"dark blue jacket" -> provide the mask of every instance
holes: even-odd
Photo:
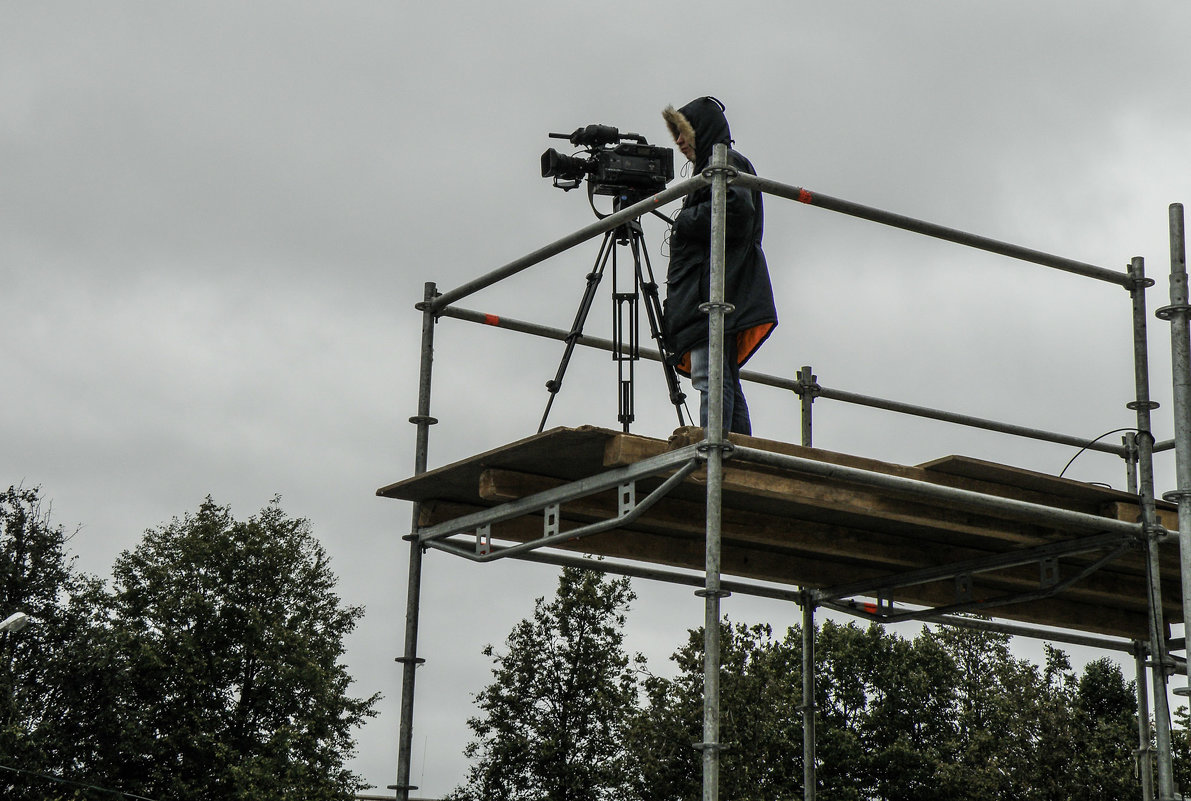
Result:
[[[763,216],[762,193],[728,184],[725,268],[725,300],[736,308],[725,319],[725,334],[736,338],[738,364],[744,364],[768,336],[778,322],[766,260],[762,250]],[[680,373],[689,374],[689,350],[708,341],[708,315],[697,308],[709,300],[711,188],[707,186],[686,197],[674,224],[670,239],[670,257],[664,315],[666,342]],[[675,111],[671,106],[662,113],[674,136],[683,132],[696,148],[695,170],[701,171],[709,165],[714,144],[731,144],[730,130],[721,105],[711,98],[700,98]],[[756,174],[751,164],[743,155],[729,148],[728,163],[738,171]]]

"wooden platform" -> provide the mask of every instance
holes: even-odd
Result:
[[[725,466],[723,501],[723,571],[725,575],[823,589],[1004,556],[1013,552],[1086,537],[1093,532],[1059,528],[859,484],[728,459]],[[591,427],[557,428],[377,490],[379,496],[422,502],[419,526],[426,527],[702,441],[702,428],[681,428],[667,441]],[[1139,519],[1135,495],[961,456],[948,456],[914,467],[732,434],[739,445],[1126,521]],[[1050,597],[1028,599],[986,610],[993,617],[1137,639],[1148,639],[1146,570],[1141,549],[1131,548],[1100,569]],[[704,475],[700,469],[635,522],[606,533],[562,543],[560,547],[581,553],[701,570],[704,562]],[[891,591],[893,602],[944,608],[968,598],[979,600],[1040,593],[1047,585],[1073,577],[1104,554],[1093,552],[1051,562],[967,573]],[[562,530],[617,516],[614,490],[562,505]],[[1162,587],[1166,622],[1180,622],[1182,617],[1177,542],[1162,548]],[[493,526],[493,540],[524,542],[542,537],[542,515],[537,513]],[[1178,529],[1173,505],[1159,502],[1163,526]],[[638,497],[662,482],[658,478],[639,481]]]

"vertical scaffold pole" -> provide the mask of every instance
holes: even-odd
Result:
[[[706,502],[705,584],[699,593],[705,600],[704,652],[704,720],[702,749],[703,801],[718,801],[720,756],[719,728],[720,718],[720,600],[727,595],[720,583],[721,555],[721,505],[724,449],[726,445],[723,428],[724,338],[724,317],[728,310],[725,298],[726,199],[727,191],[727,146],[718,143],[713,149],[712,168],[712,201],[709,302],[705,308],[709,316],[709,343],[708,416],[705,440],[707,463]]]
[[[804,801],[815,801],[817,788],[816,753],[817,749],[815,719],[815,673],[816,669],[815,650],[815,626],[814,603],[809,592],[805,590],[802,593],[802,694],[804,781]]]
[[[1144,642],[1134,640],[1134,650],[1136,673],[1136,689],[1139,729],[1138,733],[1139,745],[1137,752],[1137,765],[1138,775],[1142,788],[1142,801],[1154,801],[1154,785],[1150,720],[1148,698],[1148,682],[1146,676],[1146,657],[1148,650]]]
[[[1178,508],[1180,564],[1183,610],[1184,638],[1191,630],[1191,574],[1191,318],[1189,301],[1183,205],[1175,202],[1169,209],[1170,253],[1171,265],[1169,293],[1171,305],[1159,312],[1170,321],[1173,386],[1173,405],[1177,487],[1176,492],[1163,497],[1177,500]],[[1186,689],[1175,689],[1180,694],[1191,693],[1191,685]]]
[[[1151,426],[1151,411],[1158,406],[1150,400],[1148,374],[1148,353],[1145,290],[1151,283],[1145,278],[1144,259],[1136,256],[1131,262],[1129,272],[1134,284],[1131,289],[1133,316],[1135,384],[1135,400],[1128,406],[1136,410],[1139,465],[1139,501],[1145,533],[1149,595],[1150,642],[1157,753],[1158,792],[1160,801],[1172,801],[1174,794],[1167,667],[1166,630],[1163,614],[1157,537],[1161,531],[1157,521],[1154,494],[1153,453],[1154,439]]]
[[[410,783],[415,676],[418,665],[425,661],[417,657],[418,628],[420,611],[420,591],[423,548],[411,533],[409,570],[407,588],[406,623],[403,656],[395,660],[402,664],[402,688],[399,727],[397,782],[391,789],[395,789],[397,801],[408,801],[411,790],[416,789]],[[430,397],[433,356],[433,336],[436,317],[430,303],[438,295],[435,282],[426,282],[424,292],[424,301],[418,307],[423,313],[419,381],[418,414],[409,420],[417,426],[415,453],[415,475],[423,473],[427,470],[429,427],[438,421],[430,416]],[[413,508],[411,531],[417,531],[420,505],[415,503]]]
[[[799,391],[801,415],[801,444],[806,447],[812,447],[812,425],[813,403],[818,391],[817,379],[810,366],[806,364],[796,373],[799,384]]]

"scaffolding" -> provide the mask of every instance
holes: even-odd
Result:
[[[1171,328],[1174,439],[1157,443],[1152,433],[1148,363],[1146,289],[1154,285],[1138,256],[1121,272],[937,225],[736,171],[728,166],[726,146],[717,144],[710,168],[453,290],[440,294],[433,282],[424,287],[418,403],[414,478],[378,489],[377,495],[413,500],[404,644],[398,751],[396,797],[409,800],[415,680],[423,555],[433,548],[482,563],[507,558],[584,567],[636,577],[695,586],[704,603],[704,702],[702,752],[704,801],[718,800],[720,757],[720,601],[733,592],[796,602],[802,609],[804,799],[815,799],[814,629],[816,608],[842,611],[878,622],[921,620],[1120,651],[1133,655],[1137,673],[1139,782],[1144,800],[1173,801],[1177,796],[1173,778],[1170,677],[1186,673],[1185,638],[1171,639],[1168,619],[1191,620],[1191,305],[1188,296],[1182,205],[1170,206],[1170,303],[1154,313]],[[732,310],[723,297],[727,186],[730,182],[767,194],[1119,286],[1129,292],[1133,329],[1134,399],[1126,406],[1136,414],[1136,427],[1116,445],[821,386],[809,365],[792,379],[744,371],[741,379],[789,390],[800,397],[803,450],[758,448],[750,439],[724,435],[722,402],[724,317]],[[422,509],[425,487],[446,479],[427,474],[429,440],[434,328],[443,316],[564,341],[575,340],[577,333],[458,308],[457,301],[708,185],[712,201],[710,302],[703,306],[709,317],[710,377],[708,427],[685,443],[606,469],[591,469],[478,510],[448,507],[432,519]],[[722,578],[725,463],[839,481],[917,501],[1079,533],[1077,537],[936,565],[890,570],[824,586],[800,582],[791,588]],[[810,458],[814,401],[822,398],[1117,455],[1125,461],[1129,500],[1112,517],[933,482],[834,459]],[[682,487],[687,493],[697,471],[704,517],[701,575],[642,564],[598,561],[558,552],[567,543],[628,527]],[[1140,579],[1127,592],[1145,595],[1140,633],[1129,616],[1097,633],[1077,624],[1057,629],[957,616],[958,612],[994,610],[1055,597],[1127,554],[1134,554]],[[972,575],[1023,566],[1039,566],[1041,581],[991,600],[971,597]],[[605,518],[563,530],[560,505],[611,490],[618,499]],[[493,545],[493,527],[529,514],[541,515],[545,527],[512,545]],[[955,595],[949,602],[893,604],[893,593],[915,598],[910,588],[941,580],[954,581]],[[1167,450],[1175,451],[1177,489],[1155,498],[1153,455]],[[1083,570],[1060,580],[1056,560],[1076,554],[1086,556]],[[616,353],[622,345],[585,335],[577,343]],[[1161,557],[1177,550],[1179,562],[1164,584]],[[569,441],[564,434],[553,434],[550,448]],[[1181,603],[1163,600],[1163,592],[1181,596]],[[1156,729],[1149,732],[1150,700]]]

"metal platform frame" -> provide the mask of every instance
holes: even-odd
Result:
[[[1162,609],[1158,544],[1178,538],[1184,622],[1191,619],[1191,308],[1188,295],[1182,204],[1170,205],[1170,303],[1154,313],[1171,324],[1174,439],[1159,443],[1152,436],[1148,366],[1146,289],[1154,284],[1136,256],[1124,273],[952,229],[735,171],[727,165],[727,147],[717,144],[709,169],[442,295],[433,282],[424,285],[418,411],[409,421],[416,425],[415,476],[426,472],[429,443],[434,327],[445,316],[565,341],[573,333],[459,308],[455,302],[707,185],[712,190],[711,273],[710,302],[703,306],[709,317],[710,381],[708,424],[705,441],[434,526],[419,528],[419,504],[414,504],[410,544],[402,681],[396,799],[408,801],[414,702],[420,608],[422,558],[432,548],[481,562],[510,558],[560,565],[577,565],[613,573],[695,586],[704,603],[704,725],[702,741],[703,801],[718,801],[720,739],[720,601],[733,592],[793,601],[802,607],[804,707],[804,799],[815,799],[814,614],[818,606],[882,622],[914,619],[1132,653],[1136,664],[1139,731],[1138,761],[1143,800],[1175,801],[1168,681],[1173,674],[1186,673],[1186,660],[1170,652],[1186,649],[1185,640],[1170,640]],[[1132,308],[1135,396],[1127,406],[1136,413],[1136,428],[1117,445],[857,394],[820,385],[808,365],[793,380],[744,371],[741,378],[793,391],[801,400],[803,445],[811,446],[813,401],[828,399],[1118,455],[1126,461],[1129,492],[1137,495],[1142,519],[1131,523],[733,445],[721,434],[724,318],[732,310],[723,297],[727,185],[732,182],[745,188],[1123,287],[1128,293]],[[1024,514],[1096,534],[1013,554],[833,587],[789,589],[721,579],[721,494],[725,459],[739,459],[801,472],[825,471],[861,483]],[[1128,547],[1145,552],[1149,587],[1149,638],[1134,641],[954,616],[956,612],[989,610],[999,604],[1052,595]],[[541,549],[559,540],[591,535],[628,523],[694,470],[706,468],[705,568],[702,576],[642,565],[590,560]],[[963,595],[964,581],[975,573],[1031,562],[1040,565],[1042,580],[1034,593],[977,602]],[[618,517],[560,532],[559,504],[614,487],[619,491]],[[1172,533],[1159,524],[1155,501],[1153,455],[1172,448],[1176,455],[1177,489],[1162,497],[1178,504],[1179,531]],[[896,587],[954,577],[958,591],[955,604],[929,609],[896,608],[890,600]],[[509,547],[491,544],[491,525],[532,512],[544,515],[543,537]],[[1047,581],[1047,566],[1061,554],[1106,551],[1088,572],[1062,581]],[[670,477],[644,498],[636,498],[636,481],[665,474]],[[1148,673],[1154,709],[1157,777],[1151,767]],[[613,342],[583,335],[577,344],[613,351]],[[878,599],[876,604],[856,602],[856,596]]]

